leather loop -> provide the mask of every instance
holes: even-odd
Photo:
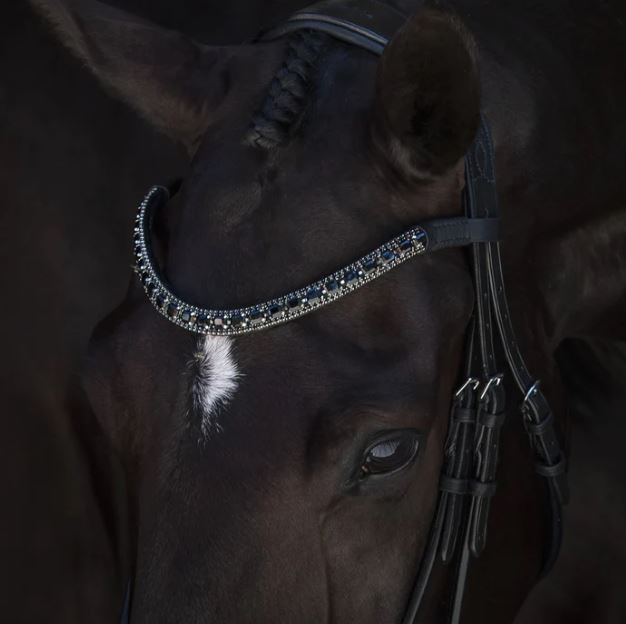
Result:
[[[525,419],[525,427],[528,433],[532,435],[538,436],[542,436],[547,433],[548,429],[553,426],[553,414],[550,410],[547,414],[540,422],[536,423],[533,422],[528,419]]]
[[[495,481],[489,482],[483,482],[476,480],[471,480],[469,483],[469,492],[472,496],[490,498],[495,494],[497,488],[497,484]]]
[[[447,492],[452,494],[463,495],[467,494],[469,490],[469,483],[467,479],[463,479],[442,475],[440,478],[439,489],[443,492]]]
[[[476,420],[476,409],[467,407],[456,406],[453,410],[452,414],[453,422],[460,424],[473,424]]]
[[[498,428],[502,426],[506,417],[506,412],[502,411],[497,413],[491,413],[486,410],[479,410],[477,418],[477,424],[488,429]]]
[[[552,465],[548,465],[538,462],[535,465],[535,469],[538,474],[544,477],[550,478],[554,478],[565,474],[566,470],[566,461],[563,457],[557,464]]]

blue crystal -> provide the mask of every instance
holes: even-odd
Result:
[[[288,299],[287,304],[290,309],[293,310],[297,309],[300,306],[301,302],[299,298],[297,297],[292,297]]]
[[[394,260],[395,256],[394,252],[388,249],[386,249],[381,252],[381,257],[384,263],[387,264]]]
[[[164,295],[161,293],[159,293],[156,298],[155,302],[157,306],[157,307],[162,308],[165,303],[166,299]]]
[[[362,266],[365,273],[370,273],[376,269],[377,267],[377,263],[376,259],[371,258],[364,261],[363,260]]]
[[[231,323],[233,327],[237,328],[245,324],[245,320],[243,316],[239,314],[236,314],[231,317]]]
[[[249,317],[251,325],[258,325],[263,322],[264,319],[263,314],[261,310],[257,308],[254,308],[250,313]]]
[[[178,311],[178,307],[174,303],[170,303],[167,307],[167,308],[166,312],[168,317],[173,318],[177,316]]]
[[[409,251],[413,246],[412,241],[410,240],[404,240],[398,244],[399,248],[403,253]]]
[[[200,314],[197,318],[196,322],[199,328],[202,329],[206,328],[207,325],[208,327],[208,317],[204,314]]]
[[[325,288],[329,293],[335,291],[339,288],[339,283],[334,279],[329,279],[325,284]]]
[[[321,300],[322,293],[321,289],[317,288],[312,288],[307,291],[306,296],[307,300],[311,303],[317,303]]]
[[[273,304],[268,307],[268,312],[271,318],[277,318],[283,315],[284,313],[284,307],[278,304]]]
[[[354,282],[358,277],[358,275],[355,271],[351,270],[348,270],[344,275],[344,279],[346,283],[346,284],[350,284]]]
[[[191,318],[191,311],[187,309],[186,309],[181,313],[180,317],[183,322],[190,322]]]

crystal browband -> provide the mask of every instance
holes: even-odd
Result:
[[[498,223],[496,219],[481,219],[453,218],[432,220],[415,226],[340,270],[307,286],[260,304],[242,308],[223,310],[207,309],[187,303],[175,295],[162,278],[154,260],[151,248],[151,227],[155,208],[170,199],[167,188],[156,186],[151,188],[139,206],[133,235],[135,262],[134,267],[153,306],[168,320],[193,333],[216,335],[238,335],[264,329],[293,320],[328,304],[357,289],[417,255],[443,248],[497,240],[498,236]]]

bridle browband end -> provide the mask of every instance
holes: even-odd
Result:
[[[451,218],[435,219],[426,222],[421,226],[427,231],[429,243],[427,250],[431,251],[480,243],[494,243],[500,241],[500,219],[489,217],[482,218],[452,217]]]

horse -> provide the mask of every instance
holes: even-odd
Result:
[[[493,133],[508,301],[519,342],[565,430],[563,399],[553,355],[565,337],[585,334],[624,338],[625,223],[621,174],[625,128],[619,115],[626,91],[620,79],[624,54],[623,9],[613,2],[597,6],[453,1],[449,6],[398,1],[393,6],[409,17],[379,58],[322,33],[308,32],[233,46],[208,46],[105,5],[86,1],[33,0],[66,44],[110,90],[189,152],[189,167],[181,187],[157,219],[155,249],[180,297],[213,308],[236,308],[272,298],[315,280],[423,220],[458,216],[467,179],[464,163],[483,113]],[[476,302],[467,254],[453,247],[409,262],[328,308],[252,335],[196,337],[158,316],[135,279],[124,301],[94,332],[82,381],[93,413],[126,463],[134,534],[131,621],[348,622],[400,622],[428,543],[446,447],[450,399],[458,384],[466,333]],[[550,529],[545,517],[545,493],[533,472],[524,429],[511,417],[503,427],[498,495],[493,498],[487,549],[473,564],[463,605],[463,621],[511,622],[542,570]],[[455,565],[436,566],[416,621],[445,621],[452,599]]]

